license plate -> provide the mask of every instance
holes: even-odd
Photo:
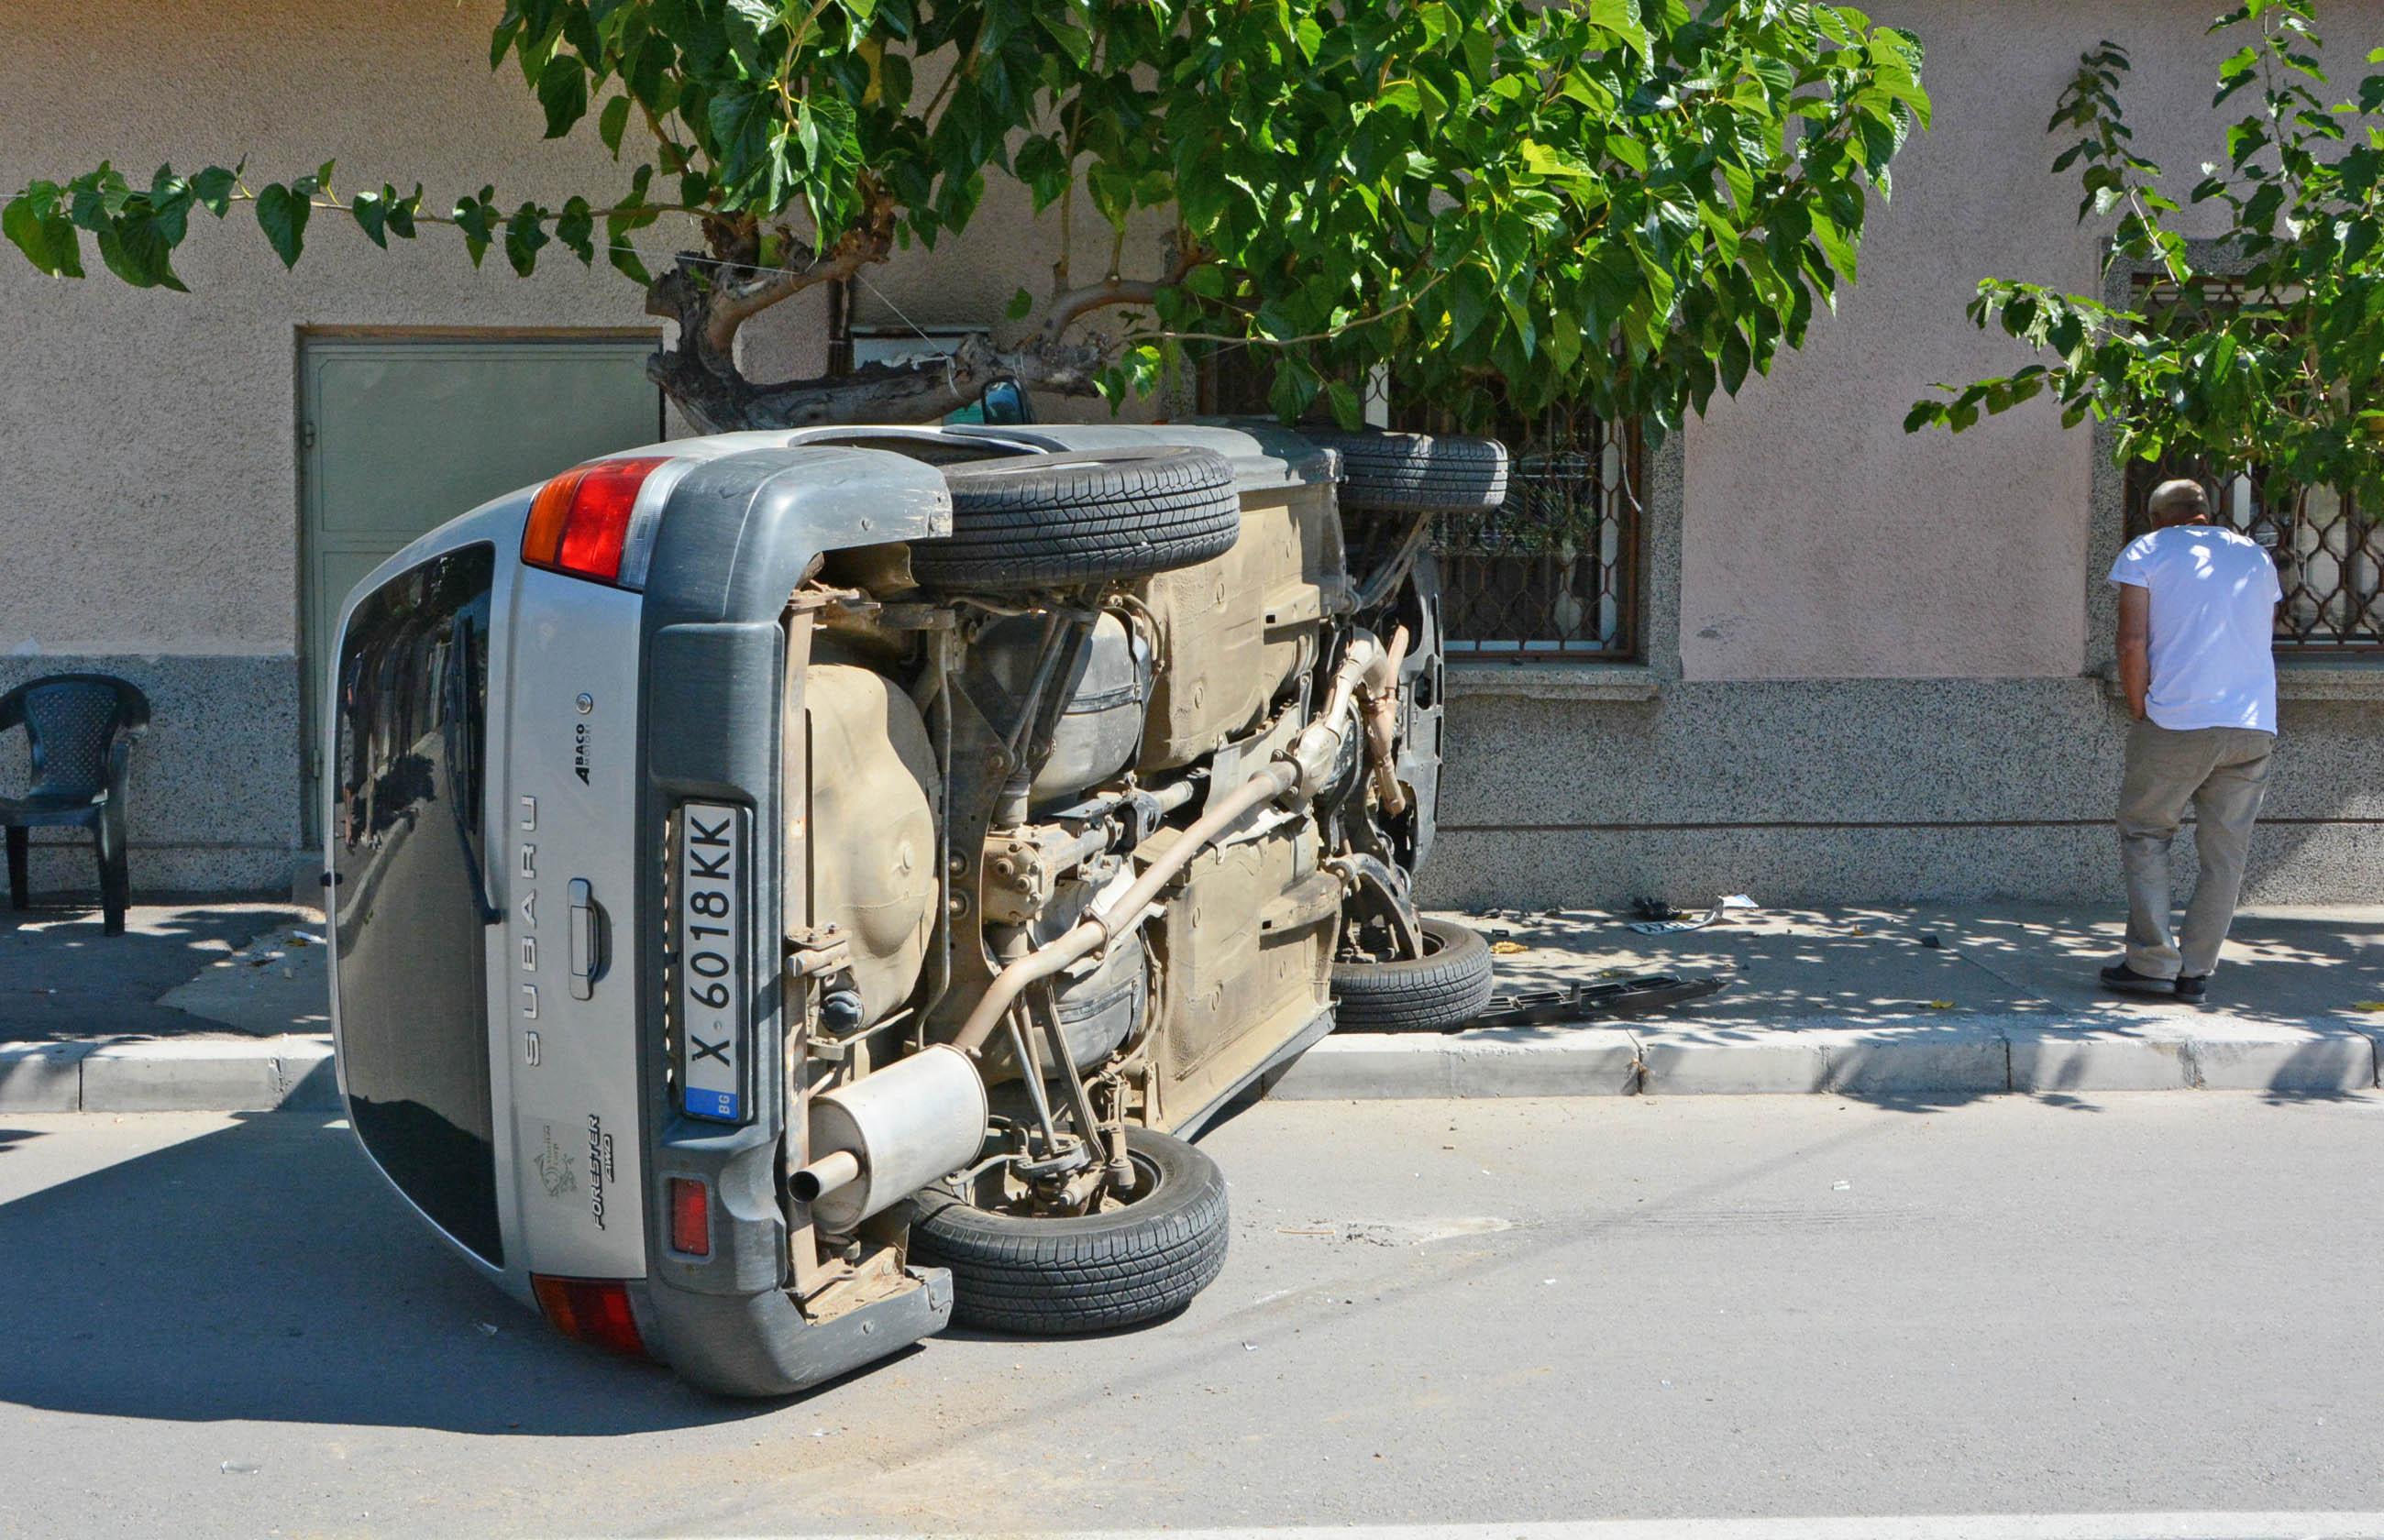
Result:
[[[677,878],[676,947],[682,1108],[688,1115],[724,1122],[742,1122],[745,1114],[748,980],[745,876],[746,841],[743,810],[733,806],[690,802],[681,808]]]

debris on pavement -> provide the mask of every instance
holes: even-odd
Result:
[[[1760,907],[1745,893],[1720,896],[1713,907],[1699,916],[1690,918],[1661,900],[1635,900],[1632,908],[1644,918],[1625,923],[1627,928],[1640,935],[1663,935],[1700,929],[1713,924],[1726,912],[1735,910],[1754,910]]]
[[[1594,1017],[1627,1015],[1686,1002],[1719,992],[1729,981],[1713,975],[1685,977],[1657,974],[1494,996],[1484,1011],[1451,1031],[1487,1027],[1586,1024]]]

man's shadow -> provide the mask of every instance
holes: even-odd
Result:
[[[768,1412],[778,1403],[733,1401],[694,1390],[659,1366],[566,1341],[450,1255],[370,1170],[346,1130],[325,1116],[277,1112],[106,1167],[0,1206],[0,1400],[80,1414],[196,1422],[228,1420],[428,1427],[472,1433],[603,1435],[731,1422]],[[0,1158],[23,1161],[42,1137],[0,1126]]]

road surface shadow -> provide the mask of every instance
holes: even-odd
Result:
[[[320,1115],[255,1114],[230,1127],[125,1161],[1,1204],[0,1400],[93,1416],[402,1426],[527,1435],[605,1435],[726,1422],[759,1415],[783,1403],[737,1401],[703,1394],[651,1362],[619,1358],[564,1339],[451,1256],[372,1173],[343,1127]],[[25,1133],[0,1127],[0,1149]]]

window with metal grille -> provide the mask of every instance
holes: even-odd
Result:
[[[1447,650],[1452,655],[1514,661],[1629,662],[1639,659],[1643,445],[1634,425],[1618,429],[1589,414],[1558,408],[1528,420],[1516,414],[1493,428],[1512,454],[1508,496],[1500,507],[1473,514],[1443,515],[1434,521],[1434,547],[1442,578]],[[1228,415],[1266,413],[1265,379],[1236,348],[1203,359],[1198,374],[1200,410]],[[1429,409],[1394,407],[1396,426],[1417,432],[1449,431]]]
[[[1552,414],[1530,434],[1507,438],[1512,456],[1507,499],[1500,507],[1476,514],[1443,515],[1435,524],[1435,547],[1442,571],[1448,651],[1453,654],[1537,660],[1629,661],[1639,656],[1640,440],[1635,430],[1617,430],[1593,416]]]
[[[2278,652],[2306,652],[2384,648],[2384,530],[2349,501],[2326,489],[2294,489],[2250,469],[2217,475],[2201,463],[2146,465],[2131,465],[2128,479],[2128,536],[2130,540],[2152,528],[2145,509],[2152,489],[2171,477],[2192,477],[2210,493],[2213,522],[2240,530],[2265,548],[2277,566],[2285,598],[2278,612],[2274,640]]]
[[[2384,648],[2384,533],[2375,515],[2328,488],[2295,488],[2254,466],[2219,467],[2200,459],[2175,459],[2154,464],[2131,462],[2127,478],[2127,538],[2132,539],[2152,528],[2145,509],[2152,491],[2163,480],[2180,476],[2199,480],[2210,495],[2213,522],[2241,531],[2262,546],[2275,562],[2285,598],[2277,615],[2274,642],[2278,652],[2298,653]],[[2171,314],[2187,322],[2198,307],[2257,303],[2230,279],[2204,279],[2190,295],[2163,279],[2144,274],[2134,284],[2139,306],[2150,315]]]

